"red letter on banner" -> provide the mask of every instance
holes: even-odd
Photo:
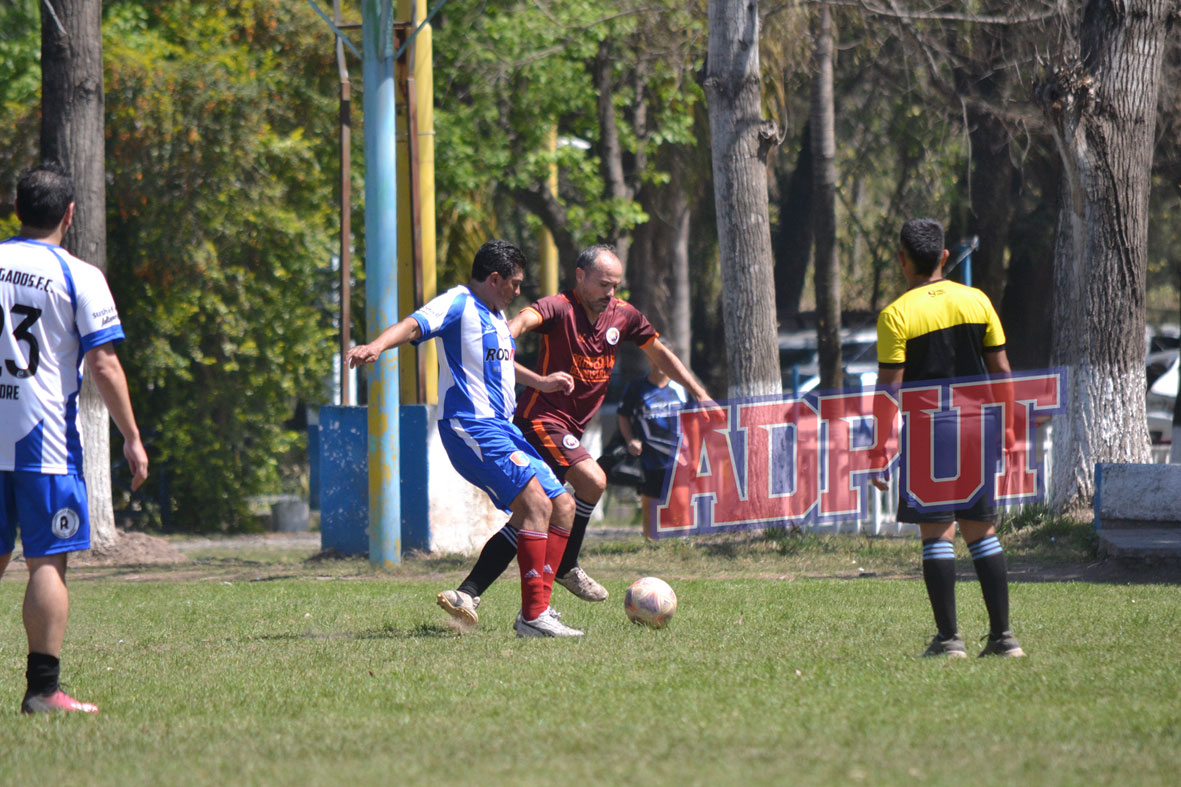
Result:
[[[920,505],[931,506],[943,504],[969,503],[984,486],[984,444],[983,403],[978,397],[988,389],[987,384],[982,392],[978,387],[966,389],[953,409],[943,409],[942,386],[909,389],[902,392],[902,409],[906,415],[906,492]],[[955,475],[939,479],[935,477],[935,442],[954,439],[957,466]]]
[[[820,513],[825,516],[861,514],[861,492],[868,473],[884,471],[897,453],[897,439],[893,428],[899,408],[893,397],[883,390],[871,392],[820,396],[820,417],[828,424],[826,474],[826,483],[820,494]],[[850,419],[872,417],[874,425],[874,440],[872,445],[854,449],[851,444]],[[853,474],[862,474],[855,482]]]
[[[682,436],[672,480],[666,499],[657,507],[656,533],[670,533],[689,530],[694,526],[693,501],[698,496],[712,497],[715,511],[736,510],[741,504],[728,436],[729,426],[729,408],[714,408],[709,410],[681,411],[680,418]]]
[[[803,399],[743,405],[739,407],[739,427],[746,431],[746,470],[745,501],[740,510],[726,510],[721,514],[727,522],[741,522],[753,526],[760,522],[770,522],[805,518],[816,503],[818,491],[819,420],[816,411]],[[772,464],[772,431],[777,428],[793,430],[790,467],[791,478],[787,478],[788,468],[787,455],[779,455]],[[776,487],[783,489],[792,488],[790,492],[774,491]]]

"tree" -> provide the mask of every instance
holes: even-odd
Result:
[[[292,416],[303,412],[298,403],[323,401],[330,374],[334,332],[330,322],[330,257],[335,244],[335,67],[330,39],[310,8],[275,0],[245,0],[231,5],[173,0],[158,3],[118,2],[106,6],[110,280],[116,299],[125,306],[127,372],[142,429],[152,440],[153,474],[174,514],[168,528],[198,531],[250,528],[249,496],[301,489],[301,470],[306,467],[305,432]]]
[[[1148,201],[1159,82],[1167,35],[1178,14],[1175,0],[1088,0],[1082,14],[1077,41],[1063,63],[1035,89],[1048,118],[1063,165],[1063,183],[1055,252],[1054,339],[1053,362],[1068,369],[1067,412],[1055,418],[1052,508],[1062,511],[1094,494],[1094,463],[1112,461],[1145,462],[1148,458],[1145,401],[1144,334]]]
[[[42,106],[41,149],[43,158],[59,160],[71,174],[75,185],[76,219],[62,242],[67,251],[106,271],[105,169],[104,164],[104,97],[100,0],[58,0],[43,5],[41,22],[42,38]],[[112,504],[110,468],[110,417],[90,376],[86,376],[79,400],[79,417],[86,453],[84,462],[93,548],[99,552],[113,548],[117,541]]]
[[[776,342],[775,308],[768,209],[767,156],[779,140],[776,124],[761,117],[761,77],[759,67],[759,18],[756,0],[709,0],[709,44],[704,85],[709,111],[715,199],[723,284],[723,312],[730,398],[780,393],[781,383]]]
[[[815,262],[815,279],[820,387],[824,389],[837,389],[843,384],[840,335],[841,321],[840,273],[836,242],[836,212],[835,114],[833,91],[833,40],[830,11],[826,5],[818,10],[814,25],[814,68],[810,125],[812,133],[813,172],[812,216]]]

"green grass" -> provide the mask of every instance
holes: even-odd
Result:
[[[408,562],[389,575],[373,574],[363,561],[236,560],[222,555],[153,572],[79,568],[71,584],[72,616],[63,669],[67,689],[102,706],[102,715],[22,718],[15,712],[23,689],[24,652],[18,575],[0,583],[0,745],[5,783],[180,784],[509,784],[536,781],[576,784],[978,784],[1174,784],[1181,765],[1180,595],[1176,586],[1033,582],[1013,584],[1014,628],[1030,656],[1025,660],[923,660],[915,657],[933,631],[923,585],[890,575],[906,561],[915,572],[919,547],[914,539],[811,539],[753,536],[702,543],[594,544],[585,562],[608,580],[612,600],[592,606],[555,591],[566,620],[588,631],[582,641],[517,640],[510,629],[518,604],[518,583],[504,580],[486,594],[479,632],[460,636],[446,626],[433,594],[456,583],[469,561],[455,557]],[[646,572],[671,578],[681,606],[669,629],[654,632],[628,623],[619,604],[628,581]],[[969,641],[988,628],[976,583],[959,585],[961,629]],[[878,577],[854,580],[862,568]]]

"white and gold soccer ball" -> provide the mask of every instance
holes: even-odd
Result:
[[[668,624],[677,609],[677,597],[672,588],[664,581],[655,577],[644,577],[633,583],[626,592],[624,599],[625,612],[632,622],[655,628],[662,628]]]

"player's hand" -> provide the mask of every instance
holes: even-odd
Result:
[[[574,382],[573,378],[569,373],[562,371],[558,371],[540,378],[539,383],[539,390],[547,393],[557,391],[567,394],[571,393],[574,388]]]
[[[133,440],[125,440],[123,448],[124,456],[132,473],[131,490],[135,491],[139,489],[147,478],[149,463],[147,453],[141,440],[137,437]]]
[[[698,408],[704,412],[706,417],[706,421],[710,424],[715,424],[724,425],[727,420],[725,408],[712,399],[705,398],[698,401]]]
[[[346,356],[348,367],[352,369],[365,364],[375,363],[380,354],[380,350],[375,348],[370,344],[356,346],[349,350]]]
[[[889,477],[887,473],[882,473],[884,474],[872,476],[870,480],[873,486],[882,491],[889,491]]]
[[[628,453],[633,456],[639,456],[642,452],[642,442],[638,439],[633,438],[632,440],[628,441],[626,448]]]

